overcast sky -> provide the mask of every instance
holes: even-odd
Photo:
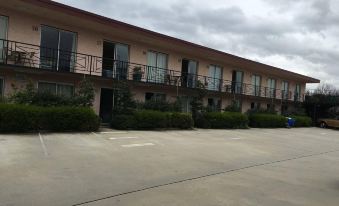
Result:
[[[323,82],[333,84],[339,88],[339,0],[245,0],[241,1],[219,0],[141,0],[56,0],[59,2],[92,12],[141,27],[210,47],[243,57],[320,79]]]

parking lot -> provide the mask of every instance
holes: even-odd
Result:
[[[169,205],[202,206],[265,205],[269,206],[290,205],[330,205],[337,206],[339,201],[339,131],[330,129],[308,128],[298,129],[269,129],[223,130],[163,131],[119,131],[109,130],[93,133],[73,133],[55,134],[35,133],[24,135],[0,135],[0,206],[62,206],[67,205],[102,206],[120,206],[141,205],[150,206]]]

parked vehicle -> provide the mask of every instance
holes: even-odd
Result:
[[[335,118],[330,119],[332,118],[320,119],[319,118],[320,127],[322,128],[331,127],[335,128],[339,128],[339,116],[338,116]]]

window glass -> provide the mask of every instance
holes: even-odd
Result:
[[[145,101],[151,101],[149,100],[156,101],[166,101],[166,94],[160,93],[154,93],[149,92],[145,93]]]
[[[7,38],[7,31],[8,21],[8,17],[2,16],[0,16],[0,63],[4,61],[5,57],[4,47],[6,46],[6,42],[4,40],[8,39]]]
[[[77,35],[76,33],[62,30],[48,26],[43,25],[41,28],[41,44],[40,42],[41,47],[40,51],[41,67],[48,69],[58,70],[65,71],[72,71],[75,64],[75,56],[74,52],[76,52]]]
[[[260,91],[261,81],[261,77],[258,75],[252,75],[252,79],[253,93],[254,96],[260,96]]]
[[[271,78],[270,77],[267,81],[268,95],[270,98],[275,98],[276,92],[276,80]]]
[[[218,91],[220,88],[220,84],[222,77],[221,79],[222,74],[222,70],[221,67],[213,65],[210,65],[209,68],[209,74],[208,85],[208,89],[211,90]]]
[[[284,99],[288,99],[289,97],[289,85],[287,81],[283,81],[282,84],[282,90],[281,88],[282,92],[282,98]]]
[[[58,84],[57,87],[57,94],[63,96],[69,97],[73,96],[74,91],[74,87],[71,85]]]
[[[167,56],[166,54],[150,51],[147,54],[147,66],[148,64],[147,71],[147,81],[150,82],[160,83],[164,83],[167,66]]]
[[[55,83],[39,82],[38,85],[38,91],[42,93],[47,93],[56,94],[56,87],[57,87],[56,83]]]

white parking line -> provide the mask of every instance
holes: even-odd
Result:
[[[112,137],[108,139],[111,140],[117,140],[130,139],[136,139],[140,137]]]
[[[134,144],[122,145],[120,146],[128,148],[135,147],[150,146],[154,146],[156,144],[150,143],[144,143],[140,144]]]
[[[242,138],[231,138],[231,140],[240,140]]]
[[[44,152],[44,155],[47,156],[49,155],[47,151],[46,145],[45,144],[42,136],[39,132],[39,137],[42,148]]]
[[[100,132],[100,134],[125,134],[129,132],[120,132],[116,131],[118,132]]]

